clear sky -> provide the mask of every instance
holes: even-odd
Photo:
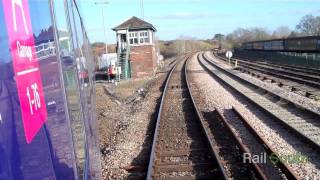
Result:
[[[247,28],[256,27],[262,27],[272,31],[278,27],[283,25],[287,26],[292,30],[302,17],[307,14],[320,15],[320,0],[144,0],[144,10],[145,20],[154,25],[157,29],[157,37],[162,40],[171,40],[176,39],[180,36],[194,37],[200,39],[212,38],[217,33],[227,34],[239,27]],[[91,42],[100,41],[105,41],[105,37],[103,31],[102,10],[102,6],[104,6],[105,23],[108,43],[116,43],[115,32],[110,29],[120,24],[132,16],[141,17],[140,0],[106,0],[110,3],[106,5],[95,5],[95,2],[99,2],[102,0],[77,0],[81,2],[80,6]]]

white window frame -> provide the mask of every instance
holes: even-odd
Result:
[[[138,37],[139,33],[136,31],[132,31],[134,32],[129,32],[129,44],[132,45],[138,45],[139,43],[139,35]],[[136,39],[136,43],[135,41]]]
[[[134,31],[128,32],[128,35],[129,45],[133,46],[137,46],[142,45],[151,44],[152,40],[151,42],[151,35],[150,31],[145,30],[143,31]]]
[[[149,31],[139,31],[139,44],[150,44],[150,35]]]

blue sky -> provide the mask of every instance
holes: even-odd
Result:
[[[180,36],[194,37],[200,39],[205,39],[213,37],[217,33],[227,34],[239,27],[247,28],[256,27],[262,27],[272,31],[278,27],[285,25],[293,30],[301,17],[307,14],[320,15],[320,0],[144,0],[144,10],[145,20],[153,24],[157,29],[157,38],[164,40],[169,40],[176,39]],[[115,34],[111,29],[126,20],[132,16],[141,17],[140,0],[107,0],[110,4],[104,6],[105,22],[107,29],[107,43],[115,43],[116,39]],[[100,41],[105,41],[103,30],[102,17],[102,6],[93,4],[96,1],[98,2],[102,0],[78,0],[81,2],[81,9],[91,42]]]

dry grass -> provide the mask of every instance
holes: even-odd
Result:
[[[151,77],[151,78],[132,79],[130,80],[122,81],[119,83],[118,84],[115,89],[115,95],[124,99],[128,98],[128,97],[133,95],[138,89],[142,87],[149,81],[154,78]]]

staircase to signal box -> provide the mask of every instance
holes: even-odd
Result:
[[[117,76],[117,80],[126,80],[124,79],[129,79],[131,76],[130,62],[129,61],[130,48],[128,47],[127,49],[123,49],[119,54],[118,67],[121,67],[121,70],[120,79],[119,78],[119,76]]]

